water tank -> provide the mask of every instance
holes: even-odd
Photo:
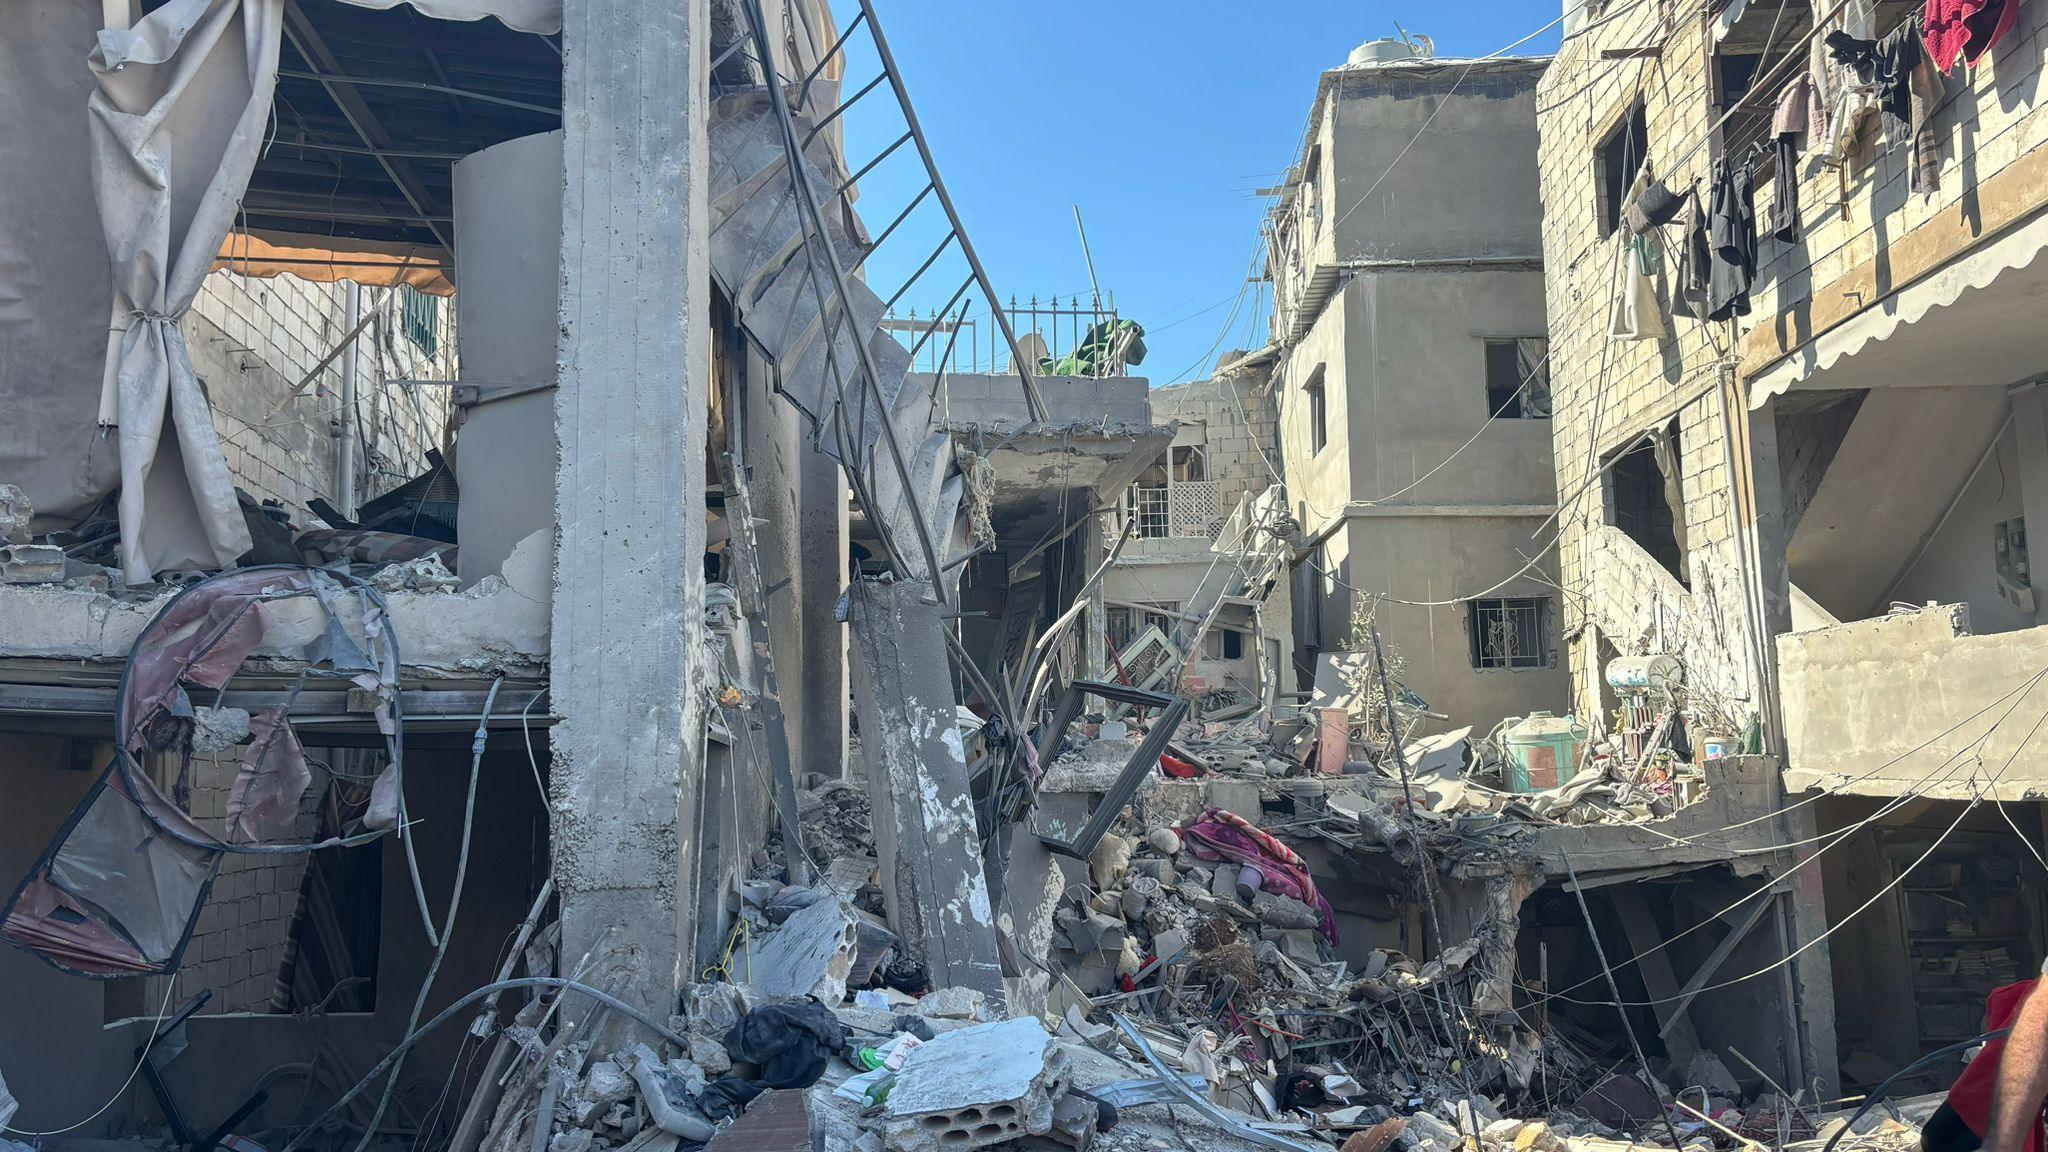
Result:
[[[1415,59],[1426,55],[1418,45],[1394,38],[1380,38],[1363,43],[1349,53],[1346,65],[1352,67],[1371,66]]]
[[[1576,772],[1581,748],[1590,735],[1586,727],[1570,715],[1559,717],[1545,711],[1537,711],[1507,727],[1502,737],[1509,759],[1506,784],[1509,791],[1523,793],[1547,790],[1569,782]]]

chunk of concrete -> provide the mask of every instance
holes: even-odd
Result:
[[[949,987],[936,990],[919,1000],[914,1011],[920,1016],[931,1018],[981,1020],[986,1013],[986,997],[977,990],[957,987]]]
[[[25,544],[9,544],[0,547],[0,582],[15,584],[58,583],[65,579],[65,560],[63,550],[56,546]]]
[[[809,1095],[803,1090],[769,1090],[754,1099],[744,1112],[710,1141],[703,1152],[811,1152],[813,1116]]]
[[[954,1152],[1006,1143],[1027,1135],[1045,1135],[1053,1129],[1056,1098],[1065,1090],[1070,1074],[1066,1054],[1035,1018],[1016,1018],[948,1032],[913,1049],[900,1071],[885,1108],[885,1145],[894,1152]]]
[[[693,1087],[685,1076],[662,1063],[652,1049],[643,1044],[634,1047],[633,1078],[640,1088],[642,1101],[652,1121],[663,1131],[699,1143],[710,1141],[716,1129],[696,1108],[693,1096],[703,1088],[701,1082]]]
[[[751,964],[750,986],[757,998],[771,1000],[813,996],[827,1005],[837,1005],[846,998],[848,977],[854,965],[858,946],[858,916],[850,906],[836,898],[817,902],[791,916],[785,924],[756,948]]]
[[[1321,918],[1318,910],[1290,897],[1260,891],[1253,894],[1251,906],[1263,924],[1281,929],[1312,929],[1320,927]]]
[[[24,543],[30,538],[30,527],[33,517],[33,509],[22,488],[11,484],[0,484],[0,543]],[[5,1123],[5,1117],[0,1115],[0,1123]]]
[[[1206,793],[1207,803],[1211,806],[1229,811],[1254,824],[1262,823],[1261,785],[1254,781],[1215,779],[1207,782]]]

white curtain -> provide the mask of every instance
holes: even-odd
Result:
[[[99,85],[89,100],[93,182],[113,271],[119,346],[110,350],[113,412],[101,411],[118,424],[123,569],[128,583],[145,582],[158,570],[224,568],[249,549],[250,539],[213,426],[211,409],[193,370],[178,322],[192,304],[232,223],[261,148],[270,115],[281,33],[283,0],[172,0],[128,29],[102,29],[89,61]]]

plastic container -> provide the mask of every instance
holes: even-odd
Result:
[[[1507,786],[1510,791],[1524,793],[1548,790],[1570,781],[1575,773],[1583,746],[1589,735],[1589,730],[1572,716],[1558,716],[1546,711],[1537,711],[1509,726],[1501,737],[1508,756]]]

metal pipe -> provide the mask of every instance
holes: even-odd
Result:
[[[1033,420],[1043,422],[1050,416],[1030,370],[1023,366],[1015,335],[942,181],[886,39],[873,13],[871,0],[859,0],[862,11],[868,18],[868,24],[884,74],[890,81],[907,124],[914,135],[917,146],[940,202],[960,240],[963,253],[988,301],[999,328],[1010,347]]]
[[[358,87],[388,87],[427,91],[499,105],[556,117],[560,115],[562,109],[428,82],[386,78],[373,78],[354,75],[331,75],[318,72],[280,68],[277,74],[284,77],[345,84]]]
[[[350,333],[345,343],[342,360],[339,423],[339,458],[336,473],[337,498],[344,516],[353,521],[358,515],[356,457],[358,449],[356,430],[359,378],[359,338],[361,330],[362,289],[360,284],[348,281],[346,296],[346,320]]]

